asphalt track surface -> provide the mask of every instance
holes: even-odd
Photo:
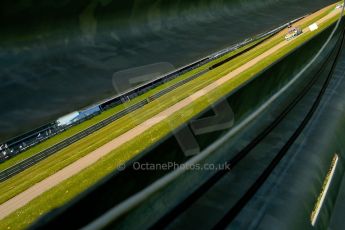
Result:
[[[176,113],[198,99],[214,90],[217,90],[218,87],[237,76],[239,74],[278,51],[290,43],[286,41],[283,41],[264,53],[260,55],[223,77],[204,88],[191,95],[187,98],[179,102],[151,118],[150,119],[125,133],[103,146],[80,159],[49,177],[40,182],[4,203],[0,205],[0,219],[4,218],[10,214],[28,203],[35,198],[67,179],[75,175],[96,162],[101,158],[120,146],[137,137],[157,124],[161,122],[170,116]],[[324,22],[338,12],[334,11],[334,13],[318,21],[318,23]]]
[[[162,96],[183,85],[195,79],[209,71],[239,56],[253,48],[258,46],[266,40],[276,34],[284,28],[280,27],[267,33],[261,35],[255,39],[242,44],[239,48],[266,37],[268,37],[263,40],[238,53],[231,57],[195,74],[192,76],[173,85],[168,87],[144,100],[141,101],[117,113],[108,117],[103,120],[80,132],[36,154],[31,157],[27,158],[13,166],[4,170],[0,172],[0,182],[3,182],[37,163],[64,148],[87,136],[100,129],[104,127],[118,119],[134,111],[141,108],[150,102],[148,101],[156,100]],[[190,71],[200,66],[199,62],[205,62],[205,60],[209,60],[205,63],[212,61],[212,58],[207,57],[196,63],[197,66],[194,66],[194,63],[190,65]],[[294,20],[295,21],[299,21],[301,18]],[[232,50],[228,51],[232,53]],[[162,79],[164,80],[164,76]]]
[[[111,4],[102,7],[94,5],[89,8],[89,4],[99,2],[94,0],[76,1],[68,0],[61,2],[21,3],[5,0],[0,2],[4,9],[10,4],[12,9],[4,12],[2,35],[0,41],[0,64],[1,68],[0,75],[3,82],[0,88],[3,95],[8,95],[6,100],[0,100],[0,107],[5,108],[0,115],[0,143],[53,121],[57,118],[117,94],[112,84],[112,77],[114,73],[134,67],[144,66],[165,61],[177,67],[184,65],[246,38],[268,30],[286,22],[333,3],[333,0],[260,0],[236,0],[214,1],[193,0],[189,1],[168,1],[150,0],[146,1],[110,0]],[[97,26],[94,43],[84,39],[87,34],[80,34],[79,31],[87,32],[80,27],[79,20],[83,21],[83,26],[93,26],[93,18],[89,9],[95,13]],[[19,39],[19,46],[9,47],[4,42],[4,36],[22,34],[10,39]],[[151,23],[135,26],[135,20],[143,21],[142,14],[146,14]],[[37,33],[37,39],[21,39],[23,38]],[[14,17],[4,17],[15,12],[19,13]],[[171,13],[177,16],[177,21],[170,18]],[[49,32],[49,38],[38,36]],[[121,22],[133,17],[134,22]],[[90,13],[88,18],[82,13],[86,11]],[[43,31],[35,31],[41,26]],[[51,19],[45,20],[45,15]],[[140,4],[139,9],[135,3]]]

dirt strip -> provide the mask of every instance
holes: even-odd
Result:
[[[173,114],[178,112],[191,103],[199,98],[215,89],[244,71],[252,67],[256,64],[288,44],[290,42],[284,41],[274,47],[221,78],[195,93],[158,114],[141,124],[130,130],[89,154],[83,157],[33,186],[25,191],[21,193],[0,205],[0,220],[4,218],[13,212],[27,204],[29,202],[60,183],[65,180],[73,176],[98,161],[98,160],[125,143],[140,135],[144,132]],[[333,11],[335,12],[316,22],[319,24],[327,20],[335,14],[341,11]]]

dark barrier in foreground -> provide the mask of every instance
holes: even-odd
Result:
[[[190,159],[183,152],[174,135],[170,134],[163,140],[144,152],[127,164],[127,168],[123,171],[115,171],[101,181],[68,204],[50,213],[40,220],[33,228],[49,227],[57,229],[66,226],[73,228],[81,228],[122,202],[146,188],[163,176],[168,174],[174,169],[149,171],[136,170],[132,165],[135,161],[142,164],[149,163],[154,165],[172,162],[180,165]],[[234,111],[236,123],[240,122],[256,110],[259,106],[267,101],[274,93],[280,89],[303,68],[305,63],[315,55],[329,35],[331,29],[328,29],[258,75],[251,81],[236,91],[232,93],[225,99]],[[280,97],[278,103],[274,103],[268,110],[258,116],[255,124],[242,130],[240,135],[229,140],[226,146],[233,145],[231,149],[224,150],[227,154],[223,156],[212,156],[214,161],[219,161],[227,159],[229,155],[242,149],[245,144],[250,145],[266,128],[275,127],[274,121],[278,119],[282,120],[303,96],[307,94],[314,83],[324,80],[319,78],[319,73],[327,62],[328,55],[315,63],[310,71],[304,76],[286,93]],[[209,178],[212,172],[200,171],[197,173],[188,171],[189,176],[185,175],[179,178],[180,180],[167,189],[163,189],[145,200],[148,204],[130,210],[117,219],[110,220],[108,227],[112,228],[116,226],[123,227],[123,223],[128,224],[129,228],[135,226],[149,227],[144,224],[152,224],[157,218],[170,210],[176,205],[175,201],[180,200],[196,188],[197,184]],[[205,150],[211,143],[224,135],[228,130],[226,129],[200,135],[195,135],[201,151]],[[202,113],[196,119],[212,116],[212,108]],[[172,196],[172,191],[180,191],[179,195],[170,200],[165,194]],[[301,112],[302,116],[309,108],[305,108]],[[136,217],[135,221],[129,217]]]

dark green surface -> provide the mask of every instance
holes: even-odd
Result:
[[[17,1],[5,0],[0,2],[0,78],[2,83],[0,87],[1,95],[6,95],[6,99],[0,100],[0,142],[50,122],[63,115],[119,93],[113,87],[112,76],[119,71],[159,62],[168,62],[177,68],[256,34],[272,29],[288,21],[314,11],[334,1],[330,0],[259,0],[244,0],[208,1],[194,0],[185,1],[131,0],[64,0],[60,1],[42,0],[23,0]]]
[[[235,113],[235,119],[237,124],[260,105],[265,102],[267,98],[279,89],[301,69],[304,63],[312,57],[319,49],[329,34],[331,27],[321,35],[311,41],[279,62],[232,95],[227,100],[231,105]],[[74,227],[79,227],[86,223],[86,219],[76,221],[73,217],[73,213],[82,212],[85,218],[95,217],[105,210],[118,203],[133,193],[142,189],[155,180],[168,172],[160,171],[145,172],[141,171],[137,171],[129,169],[117,175],[116,174],[105,184],[99,187],[92,193],[84,197],[81,202],[75,205],[67,211],[63,209],[60,211],[65,211],[62,217],[56,219],[52,222],[53,226],[67,223]],[[133,210],[122,224],[122,218],[116,223],[123,227],[132,228],[135,226],[146,226],[150,223],[170,207],[173,203],[193,190],[197,184],[204,180],[209,176],[211,172],[188,172],[174,185],[156,194],[147,201],[149,205]],[[270,115],[266,113],[256,119],[257,128],[247,129],[242,130],[241,142],[236,142],[237,138],[228,143],[235,144],[225,152],[229,152],[224,155],[224,149],[222,157],[217,154],[213,154],[212,161],[218,161],[221,159],[227,159],[237,151],[232,152],[234,149],[243,147],[243,143],[247,142],[268,124],[271,122],[272,116],[282,110],[313,75],[319,66],[313,65],[314,71],[309,72],[289,94],[284,94],[284,99],[280,99],[280,103],[271,108]],[[142,162],[150,162],[159,163],[173,161],[179,163],[184,162],[187,158],[182,153],[173,135],[152,149],[147,151],[140,160]],[[208,145],[221,135],[221,132],[196,137],[199,143]],[[110,194],[102,203],[97,197],[101,194]],[[89,205],[93,205],[94,209],[83,212]],[[196,218],[194,223],[190,218],[189,224],[200,222],[201,219]],[[119,185],[121,185],[121,191],[111,189]],[[91,204],[91,200],[98,203]],[[203,213],[209,217],[210,213]],[[260,94],[256,89],[260,88]],[[209,110],[206,114],[212,114]],[[202,220],[208,220],[205,216]],[[322,62],[325,60],[318,60]]]

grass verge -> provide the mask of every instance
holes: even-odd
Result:
[[[114,122],[106,127],[71,145],[64,149],[4,182],[0,183],[0,203],[4,202],[18,194],[70,164],[94,150],[153,116],[161,111],[165,109],[211,83],[244,64],[250,60],[276,45],[282,40],[281,35],[279,35],[244,54],[192,81],[165,95],[158,100],[154,101],[142,108]]]
[[[247,81],[256,73],[260,71],[298,46],[316,34],[316,32],[310,32],[302,35],[289,43],[290,45],[283,48],[276,53],[222,85],[219,88],[200,98],[183,109],[178,113],[174,114],[168,118],[170,122],[166,121],[156,125],[139,137],[135,138],[113,151],[90,167],[84,170],[80,173],[68,179],[32,201],[30,203],[9,216],[0,222],[0,229],[9,227],[17,229],[26,227],[30,223],[39,216],[55,207],[63,204],[113,170],[119,165],[136,155],[162,137],[169,133],[172,128],[176,127],[190,119],[191,117],[205,109],[212,103],[233,90]],[[160,100],[153,102],[146,106],[152,105],[152,109],[158,106],[160,111],[167,106],[186,97],[181,95],[186,90],[187,96],[224,75],[224,73],[231,72],[230,68],[238,68],[232,66],[238,63],[237,62],[229,67],[229,63],[214,70],[201,77],[201,80],[192,85],[184,86],[174,91],[175,94],[163,96]],[[270,47],[264,43],[258,50],[249,52],[240,59],[236,60],[246,62],[249,58],[248,53],[252,52],[252,55],[259,55],[264,47]],[[149,113],[150,109],[146,108],[147,115],[143,110],[139,113],[142,118],[143,115],[150,117]],[[138,122],[135,115],[128,119],[134,123]],[[325,25],[320,26],[320,30],[332,23],[330,19]],[[103,140],[108,138],[103,136]],[[110,141],[114,137],[109,137]],[[51,168],[46,169],[51,171]],[[104,140],[96,142],[99,143]],[[52,162],[54,164],[58,161]],[[21,178],[17,178],[17,181]]]
[[[170,86],[188,78],[199,72],[208,68],[213,65],[237,54],[246,49],[255,45],[264,39],[261,39],[238,49],[214,60],[189,72],[185,73],[178,77],[157,87],[134,99],[130,101],[107,110],[100,114],[88,120],[52,137],[33,147],[15,156],[0,164],[0,171],[2,171],[13,166],[26,159],[74,135],[96,124],[101,121],[106,119],[113,115],[130,106],[142,100],[147,98],[152,95]]]

